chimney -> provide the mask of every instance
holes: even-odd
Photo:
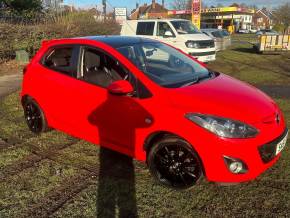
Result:
[[[162,0],[162,7],[165,8],[165,0]]]
[[[155,9],[156,7],[156,1],[154,0],[152,0],[152,8]]]

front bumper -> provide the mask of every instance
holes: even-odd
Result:
[[[281,126],[273,129],[271,134],[266,131],[266,132],[255,138],[247,139],[227,139],[221,138],[209,132],[205,132],[199,135],[203,140],[203,143],[192,138],[190,142],[196,149],[202,161],[204,169],[204,173],[208,181],[223,183],[238,183],[253,180],[274,164],[280,158],[280,153],[272,155],[268,162],[264,162],[259,149],[262,146],[266,144],[272,144],[279,141],[286,133],[285,125],[281,124]],[[229,169],[225,162],[224,158],[225,156],[241,160],[247,165],[247,172],[239,174],[235,174],[229,171]]]
[[[208,52],[189,52],[189,55],[194,57],[195,58],[199,61],[202,62],[206,62],[215,61],[216,59],[216,51],[210,51]]]

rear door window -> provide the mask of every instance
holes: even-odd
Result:
[[[74,60],[73,62],[75,55],[76,57],[76,48],[73,46],[67,46],[65,47],[61,47],[51,48],[45,55],[42,61],[42,64],[46,67],[53,70],[64,74],[69,76],[73,76],[76,72],[76,65]]]
[[[155,22],[138,22],[137,28],[136,35],[149,35],[153,36],[155,24]]]

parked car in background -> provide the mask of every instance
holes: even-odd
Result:
[[[253,27],[248,31],[251,33],[255,33],[259,30],[257,29],[254,27]]]
[[[221,73],[211,71],[191,56],[159,41],[137,37],[107,36],[90,37],[51,40],[43,43],[41,48],[24,71],[21,98],[26,122],[31,131],[38,134],[52,128],[63,131],[76,137],[130,156],[148,164],[149,170],[156,180],[162,184],[178,189],[185,189],[193,186],[204,176],[210,181],[226,183],[235,183],[252,180],[276,163],[286,144],[288,131],[284,117],[278,106],[270,97],[253,87]]]
[[[276,31],[271,29],[263,29],[265,30],[260,30],[256,32],[257,37],[258,36],[265,35],[278,35],[280,34]]]
[[[128,21],[122,26],[121,35],[124,36],[138,36],[158,40],[166,43],[177,48],[190,55],[202,62],[208,62],[216,60],[216,52],[214,40],[210,37],[204,34],[197,28],[188,20],[180,19],[151,19],[149,20],[134,20]]]
[[[214,39],[217,51],[224,50],[229,46],[231,45],[231,37],[229,33],[225,30],[221,29],[201,29],[201,33],[202,32]]]
[[[239,29],[237,32],[241,34],[247,34],[251,32],[247,29]]]

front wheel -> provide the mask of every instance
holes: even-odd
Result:
[[[43,112],[39,106],[33,99],[29,98],[23,103],[24,113],[25,119],[28,126],[31,131],[37,134],[44,132],[46,132],[48,129],[47,121]]]
[[[167,137],[156,142],[150,150],[147,157],[147,162],[151,173],[157,181],[163,185],[171,187],[177,189],[186,189],[191,187],[195,185],[199,180],[202,176],[202,165],[200,160],[197,154],[193,149],[190,144],[183,140],[177,137]]]

